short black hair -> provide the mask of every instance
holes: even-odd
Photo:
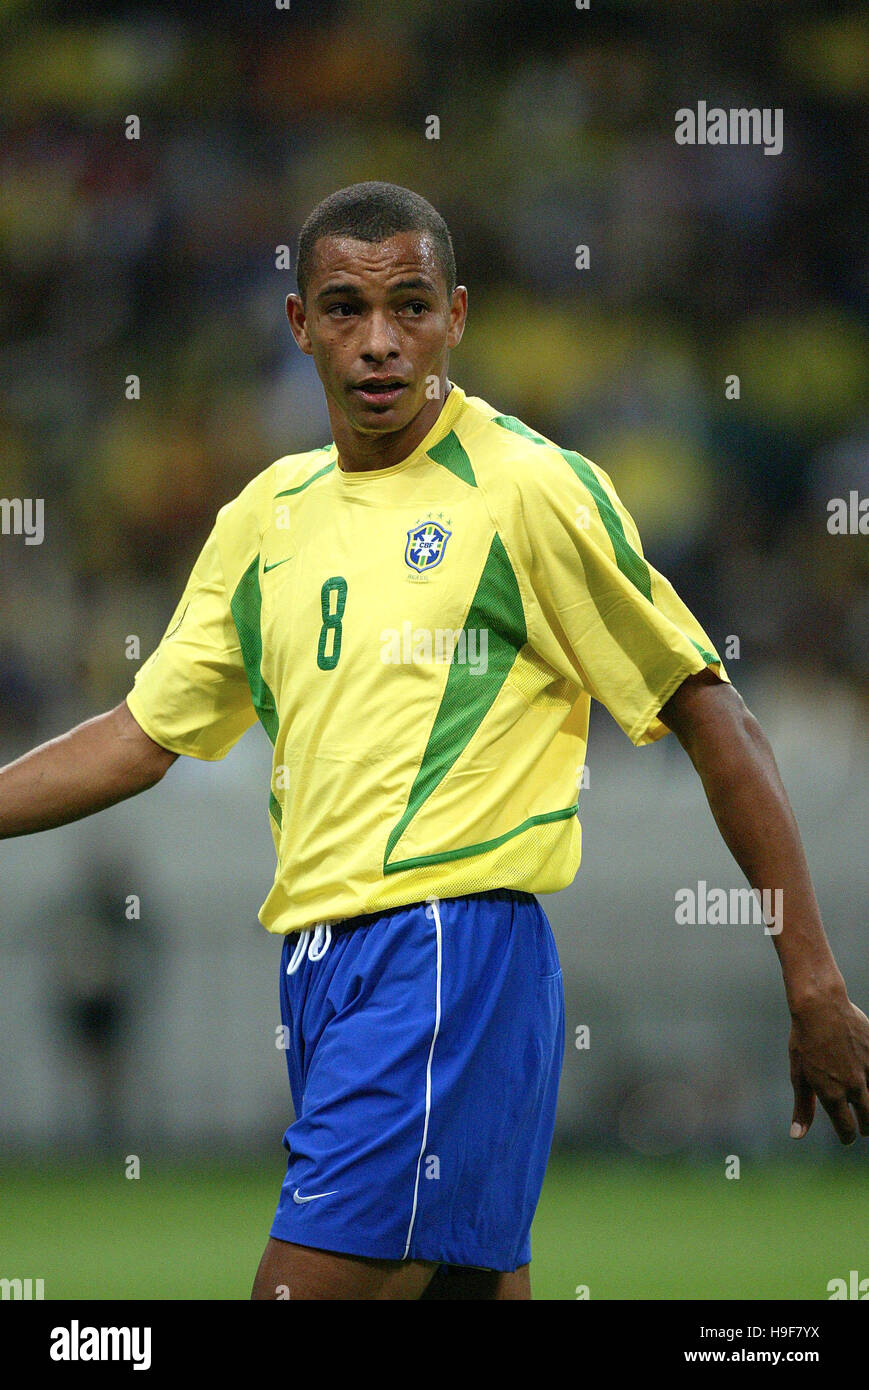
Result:
[[[344,236],[371,243],[379,242],[405,231],[424,232],[430,236],[450,295],[456,287],[456,267],[452,240],[444,219],[424,197],[402,186],[378,181],[365,181],[335,191],[316,206],[305,220],[299,236],[296,275],[300,297],[305,298],[315,245],[323,236]]]

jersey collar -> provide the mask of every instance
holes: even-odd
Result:
[[[398,463],[382,469],[345,471],[336,466],[333,474],[347,487],[358,487],[373,479],[387,478],[405,470],[421,460],[425,454],[449,432],[466,402],[465,392],[454,383],[450,382],[450,388],[443,406],[431,429],[410,454]],[[337,463],[338,448],[332,441],[330,455]]]

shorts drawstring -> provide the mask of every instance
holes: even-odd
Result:
[[[331,922],[322,922],[317,924],[313,931],[309,928],[302,931],[286,969],[287,976],[296,973],[307,953],[308,959],[314,962],[322,958],[328,950],[332,939]]]

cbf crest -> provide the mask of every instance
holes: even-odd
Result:
[[[438,520],[430,516],[419,522],[407,532],[407,542],[405,552],[405,563],[418,574],[426,573],[441,563],[447,544],[452,532]],[[441,515],[442,520],[448,520]]]

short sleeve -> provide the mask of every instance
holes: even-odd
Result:
[[[523,488],[523,510],[530,554],[531,583],[542,624],[561,646],[587,693],[605,706],[629,738],[637,745],[653,742],[669,731],[658,717],[661,708],[688,676],[710,667],[722,681],[729,678],[707,634],[668,581],[645,560],[636,526],[618,497],[607,474],[578,453],[541,449],[540,465]]]
[[[256,718],[224,577],[214,529],[201,551],[177,607],[157,648],[140,668],[126,702],[134,718],[147,735],[170,751],[208,760],[222,759]]]

